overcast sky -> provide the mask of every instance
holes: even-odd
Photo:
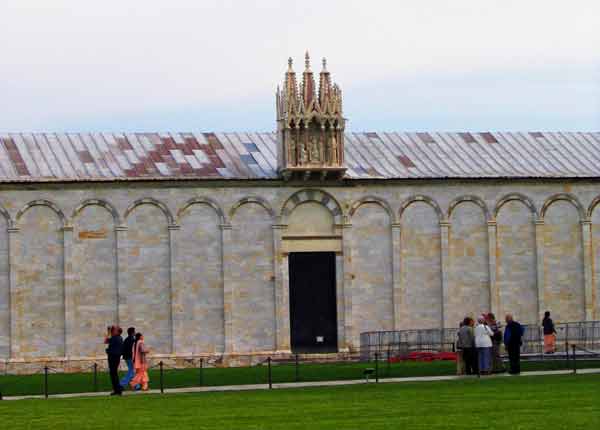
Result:
[[[288,55],[296,59],[296,70],[301,72],[303,52],[308,49],[314,59],[313,70],[318,71],[321,57],[326,56],[331,73],[344,91],[345,112],[352,130],[472,130],[600,130],[600,0],[462,0],[342,1],[160,0],[88,0],[0,0],[0,131],[220,131],[271,130],[275,128],[274,91],[284,74]]]

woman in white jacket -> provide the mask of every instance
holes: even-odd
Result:
[[[475,327],[474,333],[475,337],[475,345],[477,350],[479,369],[480,374],[491,374],[492,344],[493,331],[485,324],[485,318],[479,318],[478,323]]]

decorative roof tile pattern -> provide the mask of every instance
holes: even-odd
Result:
[[[68,134],[35,133],[31,134],[0,134],[0,182],[91,181],[150,180],[167,179],[277,179],[276,133],[137,133],[125,134],[103,133]],[[600,133],[583,132],[455,133],[370,133],[345,133],[345,153],[348,179],[453,178],[537,178],[600,177]]]

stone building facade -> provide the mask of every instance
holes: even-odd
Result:
[[[294,348],[290,324],[290,256],[294,253],[334,253],[334,271],[336,351],[357,350],[361,331],[454,327],[465,314],[513,312],[521,322],[534,323],[547,308],[559,322],[600,319],[600,133],[350,133],[344,130],[340,92],[322,72],[318,94],[307,62],[302,84],[297,88],[291,64],[278,99],[278,133],[5,134],[0,136],[0,356],[5,366],[48,360],[85,362],[103,357],[103,345],[92,340],[103,336],[107,324],[133,325],[143,332],[155,355],[174,358],[288,353]]]

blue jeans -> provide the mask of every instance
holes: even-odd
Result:
[[[487,348],[477,348],[478,356],[479,372],[487,372],[491,371],[492,349],[491,347]]]
[[[130,381],[134,377],[134,373],[133,362],[131,359],[127,359],[126,362],[128,370],[126,375],[121,379],[120,384],[124,388],[128,386]]]

